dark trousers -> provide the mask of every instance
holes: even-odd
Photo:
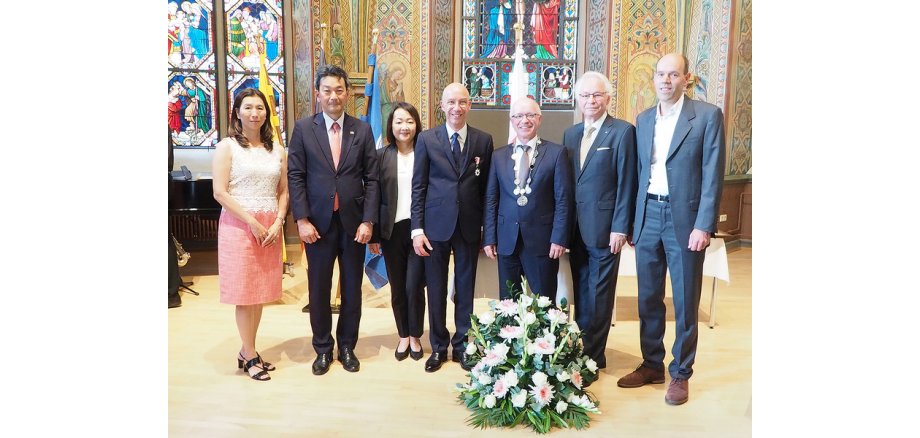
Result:
[[[459,222],[454,233],[449,241],[430,241],[433,248],[429,257],[425,257],[425,275],[427,283],[427,293],[429,312],[429,334],[432,351],[446,353],[448,346],[452,346],[455,351],[463,352],[468,331],[471,327],[470,316],[473,310],[473,296],[479,248],[479,242],[468,242],[462,237]],[[446,324],[446,311],[448,268],[450,255],[453,250],[454,256],[454,319],[456,331],[451,339]]]
[[[664,302],[666,272],[670,270],[675,319],[675,341],[672,348],[673,360],[668,367],[671,377],[688,379],[692,374],[692,366],[695,360],[698,337],[698,310],[702,284],[702,270],[705,251],[689,251],[687,242],[680,242],[676,239],[669,203],[647,200],[645,207],[645,222],[636,245],[637,274],[640,326],[640,342],[645,366],[663,371],[665,354],[663,339],[665,330],[666,307]]]
[[[365,246],[354,241],[354,236],[346,234],[338,213],[333,213],[331,224],[328,230],[314,244],[305,244],[305,250],[308,263],[307,272],[310,303],[310,321],[313,334],[312,344],[317,354],[332,353],[335,342],[331,335],[332,319],[330,304],[333,267],[338,257],[340,277],[341,304],[335,337],[338,341],[340,349],[344,347],[354,349],[357,341],[361,312],[363,269]]]
[[[169,255],[168,266],[168,296],[172,297],[179,295],[179,288],[181,284],[181,277],[179,273],[177,250],[173,240],[171,231],[168,237],[168,251]]]
[[[522,291],[522,274],[526,279],[532,293],[548,297],[555,303],[558,281],[559,260],[549,258],[548,253],[542,254],[532,254],[523,250],[523,236],[519,233],[515,249],[511,255],[498,255],[498,266],[500,299],[512,298],[507,286],[511,280],[513,291]]]
[[[394,224],[390,239],[381,239],[381,245],[391,291],[391,303],[399,337],[421,337],[424,328],[425,298],[423,293],[424,283],[424,262],[421,257],[415,254],[410,236],[410,220],[406,219]]]
[[[570,262],[573,279],[575,319],[582,331],[585,354],[594,360],[601,369],[606,367],[605,348],[612,320],[612,315],[616,291],[617,276],[620,258],[618,254],[611,254],[609,246],[597,248],[583,243],[579,230],[575,229],[570,255]]]

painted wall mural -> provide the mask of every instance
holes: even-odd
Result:
[[[729,174],[736,175],[747,173],[751,169],[752,161],[752,0],[740,0],[735,5],[736,9],[734,23],[735,43],[732,49],[732,76],[726,123],[728,130],[726,137],[730,150],[727,163]]]

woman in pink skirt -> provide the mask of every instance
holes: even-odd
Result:
[[[282,258],[281,245],[284,219],[289,201],[287,183],[287,159],[283,147],[273,143],[266,97],[256,89],[249,88],[239,92],[235,98],[231,115],[230,136],[217,144],[213,164],[213,181],[214,197],[222,206],[218,234],[218,265],[221,303],[236,305],[235,316],[242,344],[236,363],[254,380],[270,380],[268,372],[275,369],[271,364],[262,360],[255,347],[255,339],[261,318],[263,304],[281,299]]]

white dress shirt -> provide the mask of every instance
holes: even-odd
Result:
[[[684,102],[684,96],[682,95],[676,104],[669,110],[665,113],[662,112],[661,103],[656,106],[656,117],[650,173],[649,187],[647,193],[667,196],[669,193],[666,169],[666,163],[677,122]]]

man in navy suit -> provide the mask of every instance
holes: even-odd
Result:
[[[310,308],[310,321],[313,335],[312,344],[318,356],[311,367],[315,375],[325,374],[330,366],[335,341],[331,333],[332,320],[330,306],[331,282],[334,262],[338,257],[342,299],[335,337],[339,343],[338,359],[347,371],[357,372],[361,365],[354,354],[361,314],[363,267],[365,245],[372,236],[373,224],[377,221],[379,208],[377,161],[374,138],[369,125],[345,113],[345,104],[349,95],[349,80],[346,72],[337,66],[327,66],[318,72],[316,82],[316,97],[320,102],[323,113],[298,120],[292,133],[289,148],[288,176],[293,216],[297,223],[300,238],[305,242]]]
[[[605,350],[612,319],[620,254],[627,240],[634,211],[636,183],[635,152],[635,128],[629,123],[606,114],[613,88],[607,77],[597,72],[588,71],[575,84],[576,99],[584,117],[584,121],[565,130],[563,139],[572,161],[575,185],[575,225],[572,238],[570,260],[572,270],[576,321],[581,329],[585,354],[595,361],[599,368],[606,368]]]
[[[665,351],[663,342],[666,310],[664,302],[666,272],[670,270],[675,319],[675,339],[672,349],[673,359],[667,368],[672,379],[665,396],[666,403],[676,405],[685,403],[689,397],[689,379],[693,372],[698,336],[698,314],[705,250],[716,228],[725,166],[723,114],[717,106],[684,97],[684,93],[690,77],[687,59],[682,55],[674,53],[663,56],[658,62],[653,80],[659,104],[641,113],[637,119],[639,183],[633,235],[636,251],[641,347],[644,361],[636,370],[617,381],[620,387],[638,387],[648,383],[663,383]]]
[[[498,258],[499,290],[501,299],[512,297],[506,285],[511,281],[514,292],[522,290],[521,277],[525,276],[531,290],[554,301],[556,297],[559,259],[568,247],[573,199],[570,163],[565,148],[552,142],[542,140],[537,136],[543,114],[534,99],[524,98],[514,102],[510,111],[511,122],[516,134],[515,142],[496,150],[493,154],[485,200],[483,247],[486,255],[492,259]]]
[[[413,244],[416,254],[425,258],[425,267],[432,353],[425,365],[426,372],[436,372],[447,359],[447,348],[452,346],[452,359],[468,370],[472,367],[465,361],[464,344],[470,324],[470,315],[473,311],[473,293],[479,249],[481,240],[484,195],[494,145],[491,136],[466,124],[466,118],[470,105],[470,94],[462,84],[452,83],[443,90],[441,105],[446,117],[446,124],[424,131],[419,135],[415,149],[411,219]],[[448,267],[450,253],[454,252],[454,319],[456,331],[451,339],[446,326],[446,308]]]

